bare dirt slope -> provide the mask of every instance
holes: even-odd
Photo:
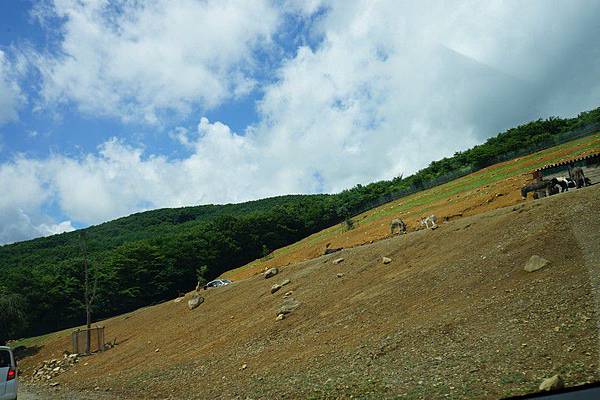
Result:
[[[434,231],[420,231],[284,267],[278,275],[267,280],[258,275],[230,286],[205,292],[206,302],[191,312],[184,303],[168,302],[104,321],[109,339],[115,337],[120,344],[104,353],[88,357],[56,379],[65,389],[108,391],[116,398],[132,399],[297,398],[493,398],[535,390],[543,378],[560,372],[569,386],[599,379],[598,294],[600,279],[600,184],[537,201],[531,201],[446,223]],[[48,336],[39,352],[21,363],[26,373],[43,360],[60,356],[69,343],[67,332]],[[288,290],[301,305],[282,321],[274,320]],[[528,274],[522,267],[534,253],[551,261],[545,268]],[[271,295],[271,285],[288,278],[292,283]],[[392,262],[384,266],[381,256],[391,257]],[[337,265],[331,261],[341,256],[345,260]]]
[[[402,218],[408,225],[411,231],[420,228],[418,219],[434,213],[440,220],[444,218],[455,219],[475,215],[495,209],[521,203],[520,188],[532,180],[532,171],[544,165],[600,151],[600,133],[590,136],[509,161],[497,164],[442,185],[391,202],[363,213],[354,218],[355,229],[347,231],[342,223],[312,235],[296,243],[276,251],[268,257],[254,261],[245,266],[227,272],[222,276],[235,280],[243,279],[259,273],[265,268],[295,263],[316,257],[322,254],[326,246],[347,248],[380,240],[389,236],[389,223],[394,218]]]

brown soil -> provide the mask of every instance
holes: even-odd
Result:
[[[245,279],[262,272],[267,268],[283,266],[311,259],[322,255],[327,245],[333,248],[340,247],[349,248],[369,243],[389,237],[389,223],[394,218],[402,218],[407,224],[410,231],[422,229],[418,221],[422,217],[433,214],[441,221],[445,218],[453,220],[516,204],[521,203],[520,189],[532,180],[532,171],[544,165],[600,151],[600,133],[524,157],[498,164],[440,186],[386,204],[355,217],[355,229],[347,232],[342,225],[334,226],[287,247],[276,251],[269,257],[255,261],[243,267],[226,272],[223,277],[234,280]]]
[[[600,273],[600,184],[536,201],[531,201],[448,222],[435,230],[418,231],[288,266],[270,280],[257,275],[229,286],[204,292],[205,302],[191,312],[184,303],[167,302],[104,321],[108,338],[116,337],[118,346],[103,353],[90,356],[57,378],[62,387],[78,390],[96,388],[122,399],[311,398],[491,398],[534,391],[543,378],[560,372],[568,386],[599,380],[598,304]],[[22,362],[25,375],[43,360],[58,357],[70,346],[67,332],[49,336],[38,353]],[[301,305],[282,321],[274,321],[285,292],[289,291]],[[522,267],[534,253],[551,261],[549,266],[529,274]],[[270,286],[289,277],[291,284],[271,295]],[[393,262],[384,266],[380,257],[389,256]],[[334,265],[331,260],[343,256],[344,262]],[[506,190],[500,201],[513,198]],[[373,238],[384,232],[373,227]]]

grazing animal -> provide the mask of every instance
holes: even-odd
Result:
[[[407,228],[406,225],[402,219],[396,218],[391,221],[390,225],[391,235],[393,235],[395,231],[396,229],[398,233],[406,233]]]
[[[546,181],[542,179],[538,179],[537,181],[531,184],[524,186],[521,190],[521,195],[523,199],[526,199],[529,192],[537,192],[539,198],[539,192],[544,192],[545,196],[540,197],[551,196],[551,189],[554,185],[552,181]]]
[[[565,177],[556,177],[552,179],[552,182],[556,185],[560,186],[562,192],[568,191],[570,187],[572,187],[571,188],[576,186],[574,182],[569,178]]]
[[[579,188],[586,186],[586,178],[581,167],[576,167],[572,169],[571,174],[572,178],[575,182],[576,183],[576,187]]]
[[[424,226],[429,229],[433,229],[437,228],[437,218],[435,215],[431,215],[429,216],[421,219],[420,222],[421,226]],[[431,224],[431,228],[430,226]]]

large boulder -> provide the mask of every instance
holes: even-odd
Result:
[[[267,279],[268,279],[278,274],[279,272],[278,268],[271,268],[264,272],[264,278]]]
[[[542,382],[539,387],[540,392],[541,391],[551,391],[558,390],[564,388],[564,383],[560,375],[559,376],[558,374],[553,376],[542,381]]]
[[[294,310],[300,305],[300,302],[291,297],[287,297],[284,301],[282,305],[278,310],[276,314],[279,315],[283,314],[283,315],[291,313]]]
[[[533,272],[538,270],[542,268],[547,265],[549,261],[537,255],[532,255],[524,267],[524,270],[528,272]]]
[[[188,300],[188,308],[191,310],[195,309],[197,307],[204,302],[204,298],[200,296],[197,295]]]
[[[281,285],[277,284],[273,284],[275,285],[272,285],[271,290],[271,294],[273,294],[279,290],[280,288],[281,290]]]

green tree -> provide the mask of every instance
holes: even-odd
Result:
[[[9,292],[7,288],[0,286],[0,345],[4,345],[6,341],[12,338],[15,338],[25,330],[27,321],[26,310],[27,308],[25,298],[21,295]]]

